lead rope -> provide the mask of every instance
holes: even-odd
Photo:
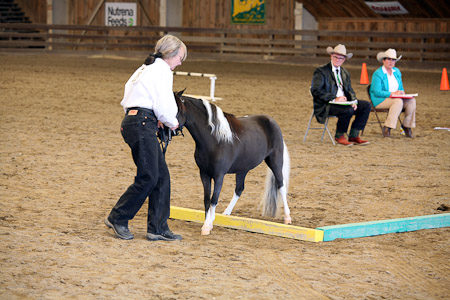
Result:
[[[172,139],[172,133],[170,129],[168,127],[164,126],[163,128],[159,128],[158,135],[159,140],[160,138],[160,143],[164,157],[167,150],[167,148],[170,143]]]
[[[164,156],[171,141],[173,136],[178,136],[180,133],[184,138],[184,132],[183,134],[182,127],[178,128],[174,131],[174,135],[172,132],[168,127],[164,126],[164,128],[159,128],[158,133],[158,137],[160,141],[160,145]]]

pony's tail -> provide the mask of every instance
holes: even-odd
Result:
[[[272,217],[278,217],[282,201],[281,195],[277,187],[274,175],[270,168],[267,168],[266,181],[265,189],[261,203],[262,205],[262,215]],[[290,159],[287,147],[283,140],[284,149],[283,152],[283,163],[282,167],[283,179],[283,183],[286,189],[286,194],[288,190],[290,171]]]

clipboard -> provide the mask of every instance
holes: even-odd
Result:
[[[418,96],[418,93],[414,93],[412,94],[396,95],[389,97],[392,98],[397,98],[410,99]]]
[[[327,103],[338,105],[351,105],[356,104],[359,102],[356,100],[352,101],[338,102],[337,102],[334,100]]]

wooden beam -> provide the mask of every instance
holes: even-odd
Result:
[[[87,25],[91,25],[93,21],[97,15],[100,10],[101,6],[103,5],[105,0],[100,0],[97,4],[97,5],[94,10],[92,14],[87,23]],[[86,31],[83,32],[86,33]]]
[[[153,27],[153,24],[148,13],[147,12],[144,5],[142,4],[141,0],[136,0],[136,1],[139,5],[140,6],[143,13],[148,21],[149,21],[151,27],[152,25]]]
[[[323,241],[331,241],[340,238],[344,239],[351,238],[355,238],[373,236],[391,233],[406,232],[424,229],[429,229],[445,227],[450,227],[450,213],[439,214],[406,218],[357,223],[320,227],[315,229],[323,230],[324,234]]]
[[[220,214],[216,214],[214,222],[214,226],[219,226],[247,231],[251,232],[260,233],[282,237],[314,242],[321,242],[323,239],[323,231],[321,230],[312,229],[272,222],[260,220]],[[203,223],[205,219],[205,215],[204,211],[197,210],[186,208],[171,206],[170,218],[175,219]]]

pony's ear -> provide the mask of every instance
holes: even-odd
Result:
[[[177,96],[181,97],[184,92],[186,89],[186,88],[182,90],[177,92],[176,93]]]

